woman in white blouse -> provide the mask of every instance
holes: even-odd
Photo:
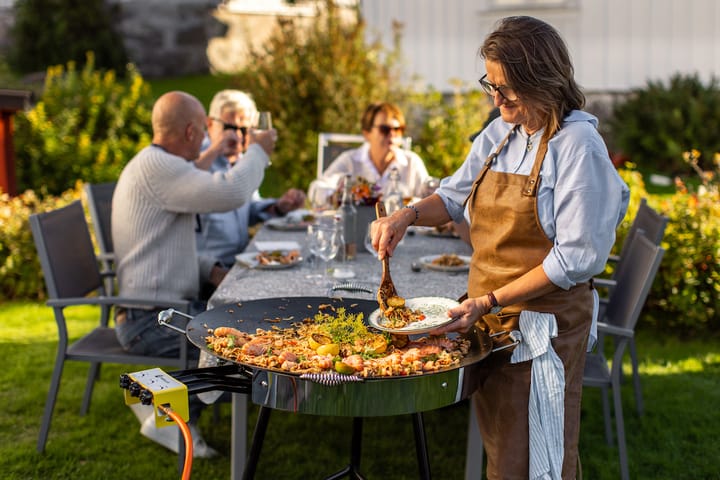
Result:
[[[368,106],[362,117],[361,124],[365,143],[358,148],[345,151],[336,158],[320,177],[311,183],[309,190],[309,198],[315,199],[317,189],[330,194],[335,191],[340,180],[349,173],[353,178],[362,177],[376,184],[384,194],[390,183],[390,173],[393,167],[397,168],[400,175],[399,185],[404,197],[421,197],[423,192],[423,184],[429,175],[422,159],[413,152],[402,148],[405,125],[404,115],[396,105],[386,102],[378,102]]]

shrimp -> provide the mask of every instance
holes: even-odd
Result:
[[[311,360],[315,366],[322,370],[333,369],[333,357],[330,355],[316,355],[312,357],[311,356]]]
[[[357,371],[362,371],[364,367],[364,361],[361,355],[356,354],[346,357],[343,361],[344,363],[352,367]]]
[[[246,333],[232,327],[218,327],[213,330],[213,335],[217,337],[233,336],[240,337],[246,337],[247,335]]]
[[[282,362],[289,362],[296,363],[298,358],[299,357],[295,354],[289,351],[282,351],[278,356],[279,361]]]

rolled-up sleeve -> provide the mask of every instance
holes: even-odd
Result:
[[[555,167],[550,175],[554,187],[538,199],[541,221],[553,242],[553,246],[543,263],[545,273],[553,283],[562,288],[567,289],[602,272],[616,237],[616,228],[624,217],[629,198],[629,189],[621,179],[609,159],[604,143],[597,141],[575,142],[565,142],[566,148],[560,147],[555,153]]]

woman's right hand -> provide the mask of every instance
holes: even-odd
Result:
[[[378,253],[378,257],[381,261],[386,255],[391,257],[396,247],[415,218],[414,210],[402,208],[388,217],[383,217],[376,220],[371,224],[371,230],[372,246]]]

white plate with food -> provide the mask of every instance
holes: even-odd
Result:
[[[417,297],[405,300],[405,308],[410,311],[403,317],[410,322],[401,327],[404,321],[397,323],[398,318],[389,318],[379,309],[372,312],[368,319],[369,324],[377,329],[391,333],[400,334],[416,334],[425,333],[447,324],[454,320],[447,316],[447,310],[460,304],[457,301],[449,298],[441,297]]]
[[[274,250],[268,251],[246,252],[236,255],[236,261],[250,268],[265,269],[281,269],[293,267],[302,261],[299,250]]]
[[[268,227],[276,230],[295,231],[301,231],[306,230],[308,226],[315,222],[315,216],[311,211],[303,209],[290,212],[283,217],[276,217],[268,219],[264,222]]]
[[[469,270],[469,266],[471,261],[471,256],[452,254],[442,254],[440,255],[432,255],[421,257],[419,260],[422,265],[429,269],[447,272],[460,272]]]

